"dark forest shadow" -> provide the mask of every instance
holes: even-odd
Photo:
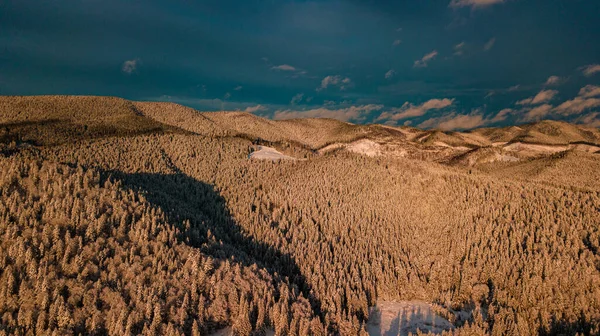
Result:
[[[128,174],[118,171],[106,171],[102,173],[103,179],[114,178],[121,180],[126,188],[143,193],[149,203],[161,208],[167,215],[170,222],[178,226],[180,233],[178,239],[187,245],[201,249],[202,252],[219,259],[229,259],[233,262],[248,266],[255,264],[267,270],[272,275],[287,277],[290,283],[295,286],[310,302],[316,314],[322,318],[320,301],[311,295],[311,287],[307,282],[296,262],[291,255],[284,253],[269,245],[258,241],[243,232],[227,207],[225,199],[211,185],[190,177],[178,171],[173,174],[138,173]]]
[[[554,317],[549,329],[541,328],[537,331],[539,335],[547,336],[560,335],[574,335],[578,334],[583,335],[592,335],[592,331],[600,324],[600,321],[590,321],[585,318],[585,316],[581,315],[578,320],[573,322],[568,322],[563,320],[555,319]]]

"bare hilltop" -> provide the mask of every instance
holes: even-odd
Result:
[[[11,97],[0,97],[0,335],[68,334],[113,335],[381,335],[431,332],[446,335],[600,335],[600,129],[556,121],[546,121],[516,126],[456,132],[376,125],[356,125],[329,119],[270,120],[242,112],[203,112],[172,103],[136,102],[110,97],[56,96]]]

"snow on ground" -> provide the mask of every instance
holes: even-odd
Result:
[[[333,151],[337,149],[344,148],[345,146],[345,144],[339,143],[336,143],[329,145],[318,150],[319,154],[323,154],[328,152]]]
[[[377,143],[371,140],[363,139],[364,140],[359,140],[351,143],[346,146],[346,148],[348,151],[372,157],[381,155],[381,146]]]
[[[257,150],[249,154],[248,159],[266,160],[270,160],[274,161],[279,160],[297,160],[293,157],[287,156],[273,148],[265,146],[257,146]]]
[[[440,141],[437,141],[432,144],[435,146],[448,148],[459,151],[469,151],[470,149],[470,148],[462,146],[452,146],[444,142]]]
[[[516,142],[506,146],[502,149],[509,151],[528,151],[544,153],[555,153],[564,151],[569,149],[569,146],[553,145],[527,144],[519,142]]]
[[[495,159],[496,157],[496,161],[507,162],[516,162],[520,161],[520,159],[516,157],[510,155],[502,154],[497,153]]]
[[[346,144],[342,143],[337,143],[329,145],[319,150],[319,153],[322,154],[338,149],[342,149],[343,148],[351,152],[368,156],[372,157],[381,155],[382,153],[381,145],[371,140],[367,139],[363,139]]]
[[[401,302],[379,302],[376,306],[371,308],[369,313],[370,317],[366,329],[370,336],[381,335],[387,336],[394,335],[399,335],[404,336],[410,333],[416,334],[418,330],[425,333],[440,334],[444,331],[453,329],[453,325],[447,320],[436,314],[430,304],[420,301],[405,301]]]

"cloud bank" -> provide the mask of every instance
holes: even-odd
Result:
[[[307,110],[279,110],[274,113],[274,119],[278,120],[282,120],[304,118],[328,118],[348,122],[352,121],[357,122],[363,121],[369,113],[383,109],[384,105],[368,104],[369,105],[354,106],[336,109],[323,108],[319,108]]]
[[[420,105],[416,106],[408,102],[404,103],[404,105],[400,108],[395,108],[381,114],[375,121],[379,121],[396,122],[400,120],[409,118],[422,116],[426,114],[429,110],[437,110],[449,107],[454,103],[454,99],[449,99],[445,98],[443,99],[432,99]]]

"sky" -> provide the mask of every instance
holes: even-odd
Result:
[[[371,123],[455,130],[526,123],[546,119],[561,120],[600,127],[600,0],[321,0],[317,1],[283,0],[43,0],[0,0],[0,95],[30,95],[51,94],[106,95],[145,101],[172,101],[204,111],[240,110],[275,119],[322,117],[363,124]]]

